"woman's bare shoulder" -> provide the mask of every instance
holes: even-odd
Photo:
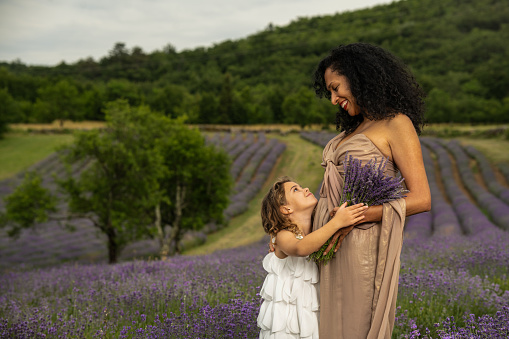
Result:
[[[414,129],[413,124],[411,120],[407,115],[403,114],[398,114],[392,118],[385,121],[388,128],[405,129],[410,129],[408,128]]]
[[[399,139],[402,137],[404,138],[413,137],[413,136],[417,137],[417,134],[415,130],[414,126],[412,122],[408,116],[404,114],[398,114],[393,118],[389,120],[385,121],[385,125],[384,127],[389,140],[394,138]]]

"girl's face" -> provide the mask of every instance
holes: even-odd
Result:
[[[324,77],[327,88],[331,93],[331,103],[334,105],[340,105],[350,116],[354,116],[360,114],[360,110],[350,90],[350,85],[348,79],[344,75],[340,75],[332,70],[332,68],[328,67],[325,72]]]
[[[283,207],[287,207],[295,211],[302,211],[309,208],[311,212],[317,204],[317,200],[308,188],[303,188],[298,184],[294,182],[286,182],[284,185],[286,201],[288,203]]]

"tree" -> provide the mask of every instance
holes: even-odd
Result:
[[[285,116],[285,123],[298,124],[301,128],[314,123],[323,123],[322,118],[317,111],[318,102],[310,89],[302,87],[299,90],[288,95],[284,100],[282,104],[282,110]]]
[[[16,121],[21,114],[20,110],[17,104],[12,97],[6,88],[0,88],[0,139],[2,139],[4,133],[7,131],[8,127],[7,123]]]
[[[97,228],[107,236],[109,263],[115,263],[121,250],[129,243],[150,235],[151,214],[147,213],[159,198],[153,193],[158,191],[158,180],[162,177],[163,171],[161,154],[154,147],[146,147],[150,142],[150,128],[157,124],[157,116],[146,107],[132,108],[124,101],[110,103],[105,111],[107,128],[104,133],[96,130],[79,133],[65,160],[69,165],[86,160],[91,164],[77,177],[69,176],[59,182],[69,196],[69,210],[72,216],[78,216],[90,219]]]
[[[106,102],[115,101],[119,99],[126,99],[131,106],[136,106],[140,105],[143,100],[142,96],[140,93],[138,86],[134,83],[124,79],[111,79],[106,85],[104,97]]]
[[[185,88],[175,85],[170,84],[160,88],[154,88],[152,94],[148,99],[150,105],[152,109],[163,113],[168,116],[172,118],[178,117],[179,109],[183,104],[185,98],[186,92]]]
[[[220,95],[219,100],[219,108],[216,123],[220,123],[224,124],[235,123],[232,119],[233,111],[233,93],[231,81],[231,76],[228,72],[224,76],[223,84]]]
[[[206,124],[210,124],[215,122],[215,118],[217,114],[219,106],[219,102],[214,94],[207,92],[203,92],[198,102],[198,123]]]
[[[7,231],[8,236],[13,237],[17,237],[23,229],[29,229],[34,225],[34,221],[40,223],[48,220],[48,212],[56,212],[56,197],[46,189],[42,187],[42,179],[36,172],[27,172],[22,183],[15,189],[15,191],[4,199],[6,212],[0,214],[0,227],[10,227]]]
[[[121,251],[128,243],[147,237],[158,237],[162,247],[162,254],[181,252],[180,240],[185,230],[198,230],[211,221],[219,223],[223,221],[222,211],[227,207],[232,182],[229,173],[229,158],[225,153],[205,144],[205,140],[198,130],[189,128],[182,120],[171,119],[161,114],[151,112],[148,107],[131,108],[126,100],[108,103],[105,113],[107,128],[103,131],[94,130],[77,133],[74,144],[67,148],[67,154],[63,159],[68,166],[67,176],[56,181],[66,194],[65,199],[68,203],[68,221],[77,218],[88,218],[107,238],[109,262],[115,263]],[[7,198],[6,213],[0,218],[3,224],[14,224],[13,229],[18,230],[33,227],[35,223],[48,218],[47,212],[55,212],[54,198],[41,187],[40,182],[28,176],[18,190]],[[77,175],[72,175],[71,166],[85,168]]]
[[[81,117],[81,111],[77,88],[73,84],[66,80],[62,80],[57,83],[49,85],[38,90],[39,100],[47,104],[49,111],[45,120],[49,120],[48,122],[52,121],[56,119],[60,121],[60,126],[63,127],[63,121],[68,119],[73,120],[79,120]]]
[[[156,210],[156,225],[161,246],[161,256],[181,252],[180,240],[186,230],[199,230],[208,222],[213,221],[217,223],[223,222],[223,212],[229,202],[228,197],[233,183],[229,172],[230,164],[229,157],[222,151],[217,150],[212,146],[206,146],[204,138],[198,130],[176,124],[161,140],[161,149],[164,156],[165,174],[161,181],[161,201]]]

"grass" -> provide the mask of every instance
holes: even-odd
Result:
[[[8,178],[26,169],[30,166],[42,160],[55,151],[56,148],[62,145],[70,143],[73,139],[72,134],[38,134],[16,133],[7,133],[0,142],[0,180]]]
[[[17,124],[10,124],[9,126],[11,130],[16,131],[44,131],[73,130],[75,129],[84,130],[100,128],[105,128],[105,122],[97,121],[82,121],[76,122],[72,121],[64,120],[63,125],[60,125],[60,121],[55,120],[54,122],[50,123],[42,124],[44,123],[36,124],[25,124],[21,123]]]
[[[440,132],[449,130],[456,130],[462,132],[471,132],[484,131],[491,130],[499,128],[506,128],[509,126],[506,124],[488,124],[480,125],[482,124],[476,125],[469,124],[451,123],[435,123],[433,124],[429,124],[424,127],[423,132],[426,132],[427,130],[434,131],[440,131]]]
[[[298,182],[304,187],[309,187],[312,192],[315,192],[323,177],[324,170],[319,165],[321,161],[322,153],[322,148],[303,139],[297,134],[289,134],[285,136],[276,136],[287,145],[287,149],[280,158],[261,191],[256,196],[250,203],[247,211],[241,215],[231,219],[227,227],[213,234],[209,235],[205,244],[199,247],[193,248],[183,253],[190,255],[208,254],[220,249],[231,248],[246,245],[261,240],[265,235],[261,224],[260,211],[261,201],[272,183],[279,177],[285,175],[289,176]],[[268,135],[269,138],[274,136]]]
[[[509,140],[495,139],[475,139],[471,138],[461,137],[462,138],[455,138],[460,141],[461,144],[466,145],[471,145],[477,149],[481,152],[493,163],[505,163],[509,164],[509,152],[507,151],[509,148]]]

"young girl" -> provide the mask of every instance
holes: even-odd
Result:
[[[263,267],[268,273],[260,292],[263,302],[256,322],[261,329],[260,338],[318,338],[319,301],[318,270],[315,263],[307,260],[306,256],[316,251],[338,230],[356,223],[364,218],[363,214],[367,208],[363,203],[347,207],[343,204],[329,222],[317,231],[311,233],[312,216],[317,200],[308,188],[303,188],[286,176],[278,180],[271,188],[262,201],[261,217],[264,230],[271,236],[271,240],[275,245],[275,251],[268,253],[263,260]]]

